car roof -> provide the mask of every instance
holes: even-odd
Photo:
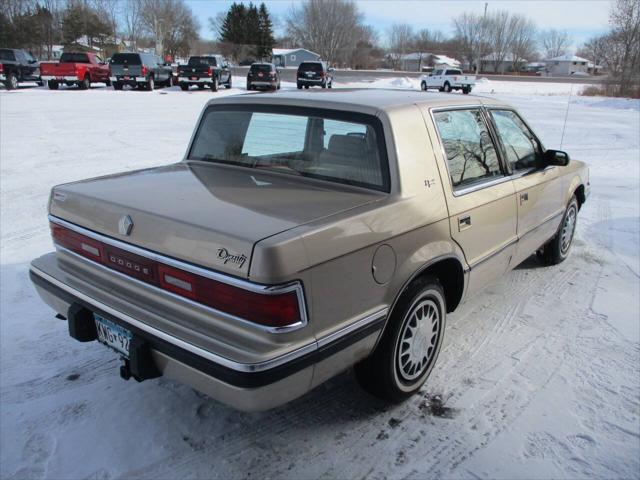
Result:
[[[309,107],[359,111],[363,111],[371,113],[396,109],[418,104],[431,108],[472,105],[506,105],[491,98],[474,95],[462,95],[447,93],[428,93],[418,90],[402,89],[358,89],[346,88],[329,90],[282,91],[275,95],[264,95],[246,94],[229,96],[209,101],[209,104],[254,104],[291,105]]]

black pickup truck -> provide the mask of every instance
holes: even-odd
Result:
[[[0,83],[4,84],[5,88],[9,90],[18,88],[19,82],[36,82],[42,87],[42,83],[40,77],[40,64],[36,58],[30,53],[24,50],[0,48]]]
[[[178,82],[182,90],[187,91],[191,85],[196,85],[202,90],[208,85],[212,91],[217,91],[219,85],[224,84],[227,89],[232,88],[232,77],[230,68],[225,58],[221,55],[213,54],[215,55],[192,56],[186,65],[178,65]]]

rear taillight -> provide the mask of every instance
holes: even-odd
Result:
[[[325,77],[325,73],[324,72],[320,72],[320,77],[323,78]]]
[[[2,73],[4,69],[3,65],[4,64],[0,63],[0,73]]]
[[[181,269],[144,257],[96,240],[54,223],[50,223],[52,235],[55,244],[109,268],[164,290],[232,316],[263,326],[277,328],[300,324],[303,320],[303,308],[300,303],[296,288],[271,294],[256,287],[256,291],[232,285]]]
[[[207,72],[208,76],[212,77],[211,76],[213,75],[213,71],[211,67],[209,67]]]
[[[141,69],[141,74],[142,76],[146,76],[148,72],[148,71],[147,67],[143,65]]]

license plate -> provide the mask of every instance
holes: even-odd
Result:
[[[123,76],[124,80],[128,80],[131,78],[128,76],[124,76],[124,78]]]
[[[193,76],[192,75],[191,80],[196,80],[199,78],[197,76]]]
[[[132,337],[132,333],[128,330],[94,313],[94,318],[96,326],[98,341],[112,348],[128,357],[129,353],[129,347]]]
[[[63,77],[61,76],[56,77],[57,80],[63,80]]]

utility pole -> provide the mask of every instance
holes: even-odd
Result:
[[[486,26],[486,19],[488,4],[489,3],[485,1],[483,19],[479,31],[479,37],[477,40],[477,48],[476,61],[475,74],[477,75],[479,72],[480,63],[481,59],[481,41],[483,40]]]

